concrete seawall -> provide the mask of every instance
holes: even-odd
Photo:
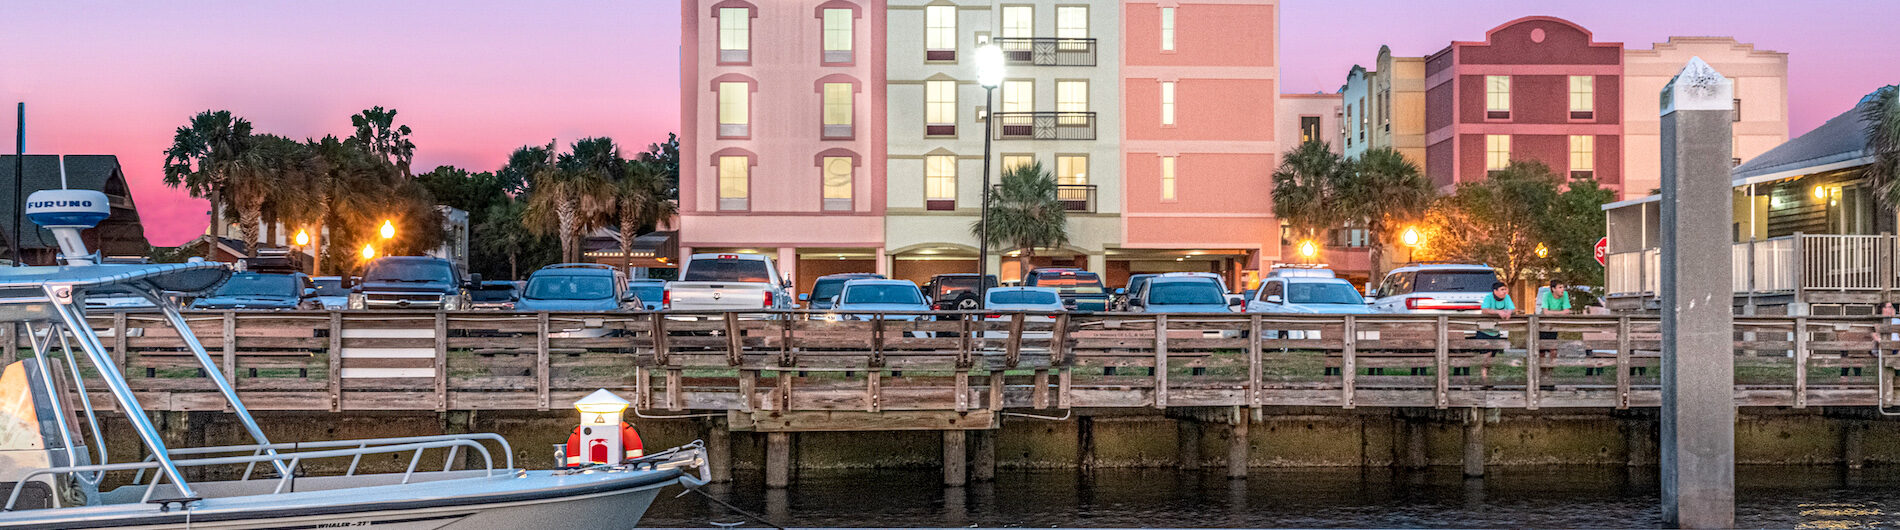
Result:
[[[1265,408],[1249,423],[1247,455],[1249,467],[1406,467],[1463,465],[1468,450],[1479,451],[1486,466],[1585,465],[1657,465],[1657,423],[1653,411],[1576,410],[1546,411]],[[1233,434],[1232,409],[1160,412],[1132,408],[1078,415],[1058,421],[1010,417],[995,431],[970,431],[993,438],[995,468],[1008,469],[1225,467]],[[284,442],[476,432],[500,433],[512,443],[518,465],[537,469],[553,466],[551,445],[563,442],[576,420],[570,410],[541,412],[355,413],[267,412],[258,418],[273,441]],[[1837,409],[1743,409],[1736,424],[1737,464],[1801,464],[1820,465],[1900,462],[1900,422],[1885,421],[1870,408]],[[806,432],[790,434],[791,469],[931,468],[942,464],[944,437],[940,431],[874,431],[870,432]],[[228,414],[208,412],[153,412],[169,443],[194,446],[248,443],[242,431]],[[724,424],[718,418],[634,419],[648,448],[664,448],[704,438]],[[731,466],[736,469],[763,469],[766,464],[766,434],[734,431],[731,435]],[[121,420],[105,422],[115,461],[140,452]],[[409,454],[366,457],[365,470],[399,470],[407,466]],[[341,472],[348,460],[306,462],[311,474]],[[425,456],[423,466],[439,465],[441,455]],[[1473,435],[1472,420],[1484,422]]]

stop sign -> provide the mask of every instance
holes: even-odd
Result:
[[[1607,249],[1607,237],[1600,238],[1594,246],[1594,256],[1599,265],[1606,265]]]

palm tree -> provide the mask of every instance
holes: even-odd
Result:
[[[246,243],[246,257],[255,257],[264,223],[263,216],[267,204],[293,205],[304,201],[306,190],[293,184],[307,182],[322,172],[322,161],[301,143],[276,135],[258,135],[251,138],[251,145],[230,164],[230,172],[224,183],[223,192],[232,204],[240,226],[241,239]]]
[[[561,245],[563,262],[580,261],[581,247],[585,234],[598,227],[612,210],[614,177],[626,172],[626,160],[620,157],[618,149],[609,138],[585,138],[571,144],[569,153],[559,155],[552,166],[543,168],[532,177],[532,191],[528,196],[528,206],[523,218],[528,227],[542,234],[552,231]]]
[[[1862,175],[1874,185],[1877,197],[1889,208],[1900,205],[1900,85],[1888,85],[1870,94],[1861,111],[1866,122],[1867,149],[1874,157],[1873,162],[1861,170]]]
[[[172,146],[165,151],[164,184],[173,188],[184,186],[192,196],[207,199],[210,204],[209,232],[216,234],[223,221],[219,219],[223,188],[230,177],[231,167],[247,148],[250,141],[252,127],[248,120],[234,116],[227,110],[213,111],[207,110],[197,114],[176,130]]]
[[[408,138],[412,130],[406,125],[397,126],[393,123],[397,110],[376,106],[351,116],[351,122],[355,131],[351,139],[374,155],[394,165],[405,178],[410,177],[415,145]]]
[[[1319,230],[1332,227],[1342,220],[1336,209],[1334,191],[1342,165],[1340,156],[1332,152],[1326,142],[1315,140],[1304,143],[1285,155],[1281,165],[1271,174],[1273,214],[1305,237],[1311,237]]]
[[[1027,272],[1036,248],[1054,248],[1068,243],[1065,206],[1058,198],[1056,181],[1039,162],[1016,166],[1002,174],[1000,182],[990,194],[989,234],[984,234],[984,227],[980,220],[971,225],[972,234],[994,245],[1012,245],[1019,250],[1019,270]]]
[[[507,193],[517,196],[527,193],[531,188],[533,176],[552,165],[555,157],[551,143],[547,146],[522,146],[515,149],[510,155],[505,165],[495,172]]]
[[[619,225],[619,242],[624,268],[631,274],[631,255],[633,242],[638,230],[648,227],[666,224],[677,211],[677,206],[667,196],[669,186],[663,168],[654,163],[639,161],[628,161],[623,177],[613,182],[612,208]]]
[[[1422,176],[1418,167],[1392,148],[1377,148],[1366,151],[1359,158],[1345,164],[1335,191],[1337,210],[1346,220],[1366,229],[1369,236],[1370,277],[1380,279],[1382,260],[1386,250],[1403,225],[1422,219],[1435,195],[1429,180]]]
[[[519,279],[519,259],[536,237],[527,230],[521,221],[527,207],[526,203],[520,200],[508,199],[489,206],[482,221],[473,228],[474,234],[472,243],[476,246],[475,251],[488,256],[506,256],[509,266],[509,279]]]

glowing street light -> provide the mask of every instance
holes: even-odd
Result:
[[[1310,260],[1316,257],[1317,253],[1317,247],[1313,241],[1309,239],[1301,242],[1298,249],[1299,254],[1304,258]]]
[[[392,239],[395,235],[395,228],[391,220],[385,220],[380,229],[381,238],[385,240]]]
[[[1419,247],[1422,241],[1422,236],[1416,227],[1407,227],[1402,236],[1402,243],[1406,246],[1415,248]]]
[[[365,244],[361,252],[361,254],[364,260],[368,260],[373,259],[376,255],[376,251],[372,244]]]
[[[300,247],[309,245],[310,238],[306,230],[300,229],[298,233],[294,236],[294,244]]]
[[[1549,248],[1543,243],[1539,243],[1535,248],[1535,255],[1540,259],[1544,259],[1549,257]]]
[[[978,274],[976,300],[986,300],[988,268],[987,262],[990,237],[988,222],[990,215],[991,175],[990,170],[991,149],[995,118],[993,91],[1003,82],[1005,75],[1005,57],[1002,49],[992,42],[978,47],[975,51],[974,62],[978,84],[985,89],[984,145],[980,202]]]

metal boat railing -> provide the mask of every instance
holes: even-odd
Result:
[[[413,477],[423,450],[469,447],[483,457],[485,476],[493,476],[495,470],[489,450],[478,441],[470,439],[450,439],[425,442],[403,443],[392,445],[300,452],[285,452],[195,459],[171,460],[172,465],[178,467],[198,467],[266,462],[293,470],[305,459],[353,457],[369,454],[387,454],[414,451],[411,461],[400,482],[407,485]],[[35,470],[24,475],[15,484],[2,511],[13,511],[23,486],[29,483],[32,478],[43,475],[49,475],[138,470],[140,481],[146,469],[156,469],[140,502],[153,502],[152,496],[168,475],[167,467],[160,461],[147,460],[139,462],[52,467]],[[297,475],[293,472],[283,474],[271,494],[281,494]],[[298,444],[259,444],[258,450],[275,450]],[[455,452],[449,451],[449,461],[452,465]]]
[[[268,450],[285,450],[316,449],[345,447],[366,448],[373,445],[383,445],[458,440],[492,441],[498,444],[505,459],[505,468],[510,469],[514,467],[512,448],[505,438],[492,433],[436,435],[349,440],[334,440],[264,444],[251,444],[209,447],[179,448],[169,450],[172,455],[195,455],[225,453],[236,453],[250,451],[252,455],[263,455]],[[445,459],[444,472],[452,467],[459,446],[450,447],[450,452]],[[353,476],[361,460],[360,455],[354,458],[343,476]],[[255,469],[255,463],[250,463],[239,480],[249,480]],[[143,480],[144,471],[140,470],[133,480],[134,484]],[[150,462],[154,458],[149,455],[144,459]]]

